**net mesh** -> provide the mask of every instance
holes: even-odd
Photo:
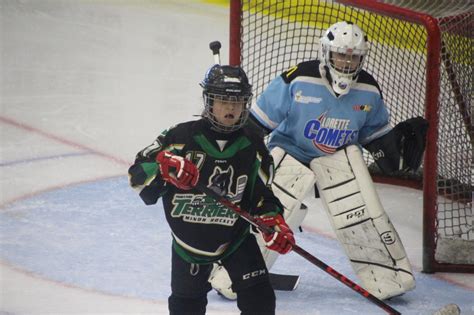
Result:
[[[327,27],[336,22],[344,20],[356,23],[367,33],[369,40],[369,51],[364,68],[375,77],[381,88],[393,125],[415,116],[425,116],[427,53],[427,31],[423,26],[329,1],[315,0],[242,0],[241,43],[241,63],[254,87],[255,100],[260,95],[269,82],[283,71],[301,62],[320,57],[319,39]],[[391,4],[414,9],[436,17],[442,33],[442,45],[440,94],[438,102],[439,136],[437,140],[437,170],[423,170],[436,173],[438,197],[435,210],[437,231],[433,237],[437,240],[442,238],[468,242],[468,246],[474,246],[473,211],[472,207],[474,172],[472,99],[473,77],[473,3],[468,1],[455,1],[456,5],[438,0],[431,1],[429,6],[425,1],[386,0]],[[403,174],[413,180],[421,181],[422,172],[414,174]],[[369,155],[364,155],[372,171],[376,173],[377,169]],[[451,263],[472,263],[470,258]]]

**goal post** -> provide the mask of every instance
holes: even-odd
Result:
[[[335,22],[346,20],[358,24],[368,35],[370,49],[364,66],[376,79],[380,85],[393,125],[412,117],[424,116],[430,124],[426,151],[420,172],[387,177],[380,173],[369,154],[364,154],[375,181],[408,186],[423,189],[423,242],[423,272],[474,272],[473,182],[474,176],[473,132],[474,128],[473,108],[474,4],[468,0],[453,1],[443,0],[423,1],[397,0],[230,0],[230,63],[244,67],[254,87],[255,100],[270,81],[282,72],[300,62],[320,57],[319,40],[325,29]]]

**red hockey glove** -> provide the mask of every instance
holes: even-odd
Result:
[[[276,251],[281,254],[285,254],[292,250],[292,246],[296,243],[292,231],[285,221],[283,217],[279,214],[275,216],[262,216],[256,219],[258,222],[272,228],[276,231],[272,233],[268,233],[261,231],[260,232],[265,242],[266,247],[272,250]]]
[[[180,189],[187,190],[191,189],[197,184],[199,177],[199,171],[195,165],[190,161],[180,156],[172,154],[171,152],[166,151],[162,151],[157,155],[156,160],[159,164],[161,175],[164,181],[169,182]]]

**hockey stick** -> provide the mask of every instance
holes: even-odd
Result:
[[[298,275],[278,274],[270,272],[269,275],[270,279],[270,283],[271,283],[274,290],[285,291],[291,291],[295,290],[299,283],[300,276]]]
[[[364,297],[384,310],[389,314],[397,315],[402,314],[369,292],[346,277],[314,256],[295,244],[293,246],[293,251],[321,269]],[[275,232],[273,229],[260,223],[250,214],[231,202],[225,195],[226,193],[219,188],[215,186],[208,187],[198,182],[196,189],[211,197],[223,205],[232,210],[242,218],[257,228],[265,232],[271,233]]]

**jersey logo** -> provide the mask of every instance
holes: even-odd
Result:
[[[234,169],[231,165],[225,170],[218,166],[215,166],[213,173],[209,178],[209,187],[215,186],[221,191],[226,192],[226,196],[230,201],[234,202],[240,202],[243,196],[244,191],[247,184],[248,176],[244,175],[239,176],[235,182],[235,187],[234,191],[231,190],[234,183],[233,176],[234,178]]]
[[[366,105],[354,105],[353,108],[354,111],[359,111],[370,112],[372,108],[372,106],[368,104],[364,104]]]
[[[227,196],[228,192],[229,194],[231,184],[233,179],[234,170],[232,166],[228,166],[227,170],[223,170],[218,166],[217,165],[214,169],[213,173],[209,178],[209,185],[217,187],[220,191],[225,191]]]
[[[344,119],[326,117],[327,113],[326,111],[316,119],[309,120],[306,124],[304,131],[304,137],[311,140],[314,146],[321,151],[327,154],[332,154],[340,147],[352,142],[358,134],[358,130],[349,129],[350,120]]]
[[[301,90],[298,90],[295,94],[294,99],[296,102],[305,104],[314,103],[318,104],[319,103],[322,101],[322,98],[310,96],[307,96],[303,95]]]
[[[198,224],[213,224],[229,226],[233,226],[239,217],[234,211],[217,202],[212,198],[206,195],[184,194],[176,194],[172,199],[173,208],[170,215],[175,218],[181,218],[183,221]],[[248,177],[244,175],[239,176],[234,184],[234,169],[230,165],[226,170],[216,165],[213,172],[209,179],[209,187],[216,186],[221,190],[226,192],[226,197],[232,202],[236,203],[241,202],[247,182]],[[233,185],[235,189],[232,191]]]
[[[206,195],[184,194],[175,194],[172,201],[173,207],[170,214],[175,218],[180,218],[185,222],[200,224],[214,224],[228,226],[233,226],[239,217],[234,211],[215,201],[213,198]]]

